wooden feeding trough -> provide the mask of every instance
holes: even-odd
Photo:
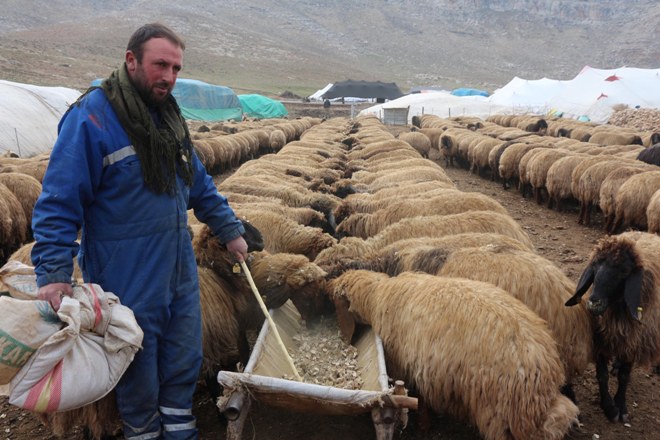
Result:
[[[242,438],[243,427],[253,399],[270,406],[291,411],[330,415],[354,415],[362,413],[371,413],[377,440],[392,439],[396,423],[407,424],[407,409],[417,409],[417,398],[407,397],[403,383],[397,380],[394,387],[390,387],[386,370],[382,342],[372,329],[368,328],[358,336],[353,345],[357,351],[356,360],[356,369],[359,376],[360,389],[347,389],[286,379],[297,376],[290,361],[278,345],[267,319],[260,332],[245,370],[241,373],[224,371],[218,372],[218,381],[224,388],[224,394],[218,401],[218,406],[228,420],[227,439],[238,440]],[[296,345],[295,339],[304,327],[299,314],[290,300],[280,308],[271,310],[270,314],[285,346],[290,353]]]

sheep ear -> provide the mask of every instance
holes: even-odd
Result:
[[[354,316],[349,310],[349,303],[347,299],[343,297],[335,297],[333,300],[338,323],[342,338],[347,344],[351,343],[356,328],[356,324]]]
[[[581,298],[586,292],[593,283],[594,279],[594,270],[593,265],[588,265],[585,269],[580,278],[577,285],[575,294],[565,303],[565,306],[571,306],[575,305],[579,303]]]
[[[643,279],[643,270],[639,269],[631,274],[625,281],[624,294],[624,299],[630,313],[635,320],[639,321],[642,319],[639,315],[639,307],[641,299],[641,294]]]
[[[260,231],[253,225],[249,221],[241,219],[241,221],[245,230],[245,234],[243,236],[245,240],[248,245],[248,252],[260,251],[264,251],[264,244],[263,237]]]

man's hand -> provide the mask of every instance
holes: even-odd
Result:
[[[246,260],[248,255],[247,248],[248,250],[248,246],[245,240],[242,236],[240,236],[226,243],[226,247],[229,252],[239,261],[237,262],[242,262]]]
[[[38,293],[38,298],[42,300],[48,301],[52,308],[57,312],[61,305],[61,300],[64,295],[72,297],[73,293],[73,289],[71,283],[53,283],[40,287]]]

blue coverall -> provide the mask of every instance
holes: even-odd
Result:
[[[34,208],[33,229],[36,242],[32,254],[39,287],[52,283],[71,281],[73,259],[77,254],[85,282],[92,282],[117,295],[123,304],[131,308],[144,333],[143,346],[116,388],[117,402],[124,425],[124,436],[128,439],[181,439],[198,438],[192,411],[192,399],[201,364],[201,319],[197,268],[187,225],[187,210],[192,207],[197,218],[209,225],[221,242],[225,243],[243,234],[244,229],[224,197],[220,195],[197,156],[193,154],[194,182],[189,188],[178,175],[175,194],[156,194],[145,186],[138,157],[108,100],[100,88],[90,93],[68,111],[60,122],[58,136],[43,183],[43,191]],[[82,232],[80,248],[75,242],[80,228]]]

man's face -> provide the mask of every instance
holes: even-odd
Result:
[[[183,53],[181,48],[165,38],[153,38],[144,43],[142,59],[139,63],[133,51],[126,51],[126,62],[128,73],[138,91],[148,105],[159,105],[165,102],[174,87],[178,74],[182,67]]]

